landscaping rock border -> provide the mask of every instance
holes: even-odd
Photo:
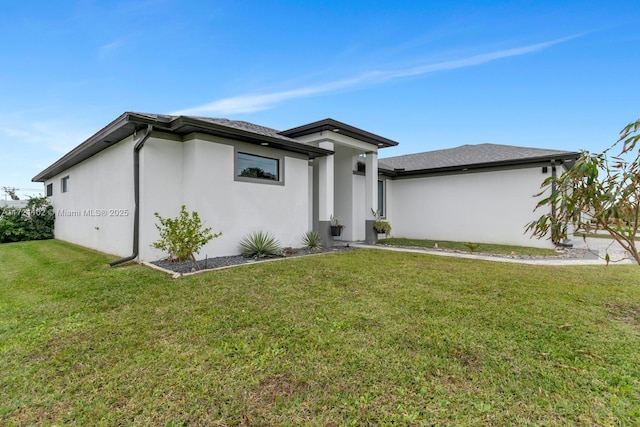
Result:
[[[299,248],[285,248],[283,256],[262,257],[264,258],[252,257],[248,258],[241,255],[227,256],[201,259],[197,261],[200,270],[195,269],[192,261],[171,261],[167,259],[151,262],[154,265],[166,270],[172,271],[176,273],[192,273],[198,271],[214,270],[216,269],[264,261],[298,257],[326,253],[347,251],[358,249],[347,245],[345,246],[336,246],[319,250],[310,250]]]

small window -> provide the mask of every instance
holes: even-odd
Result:
[[[236,177],[257,179],[280,182],[280,163],[279,159],[276,159],[239,152],[238,151],[236,161]]]
[[[69,190],[69,176],[68,176],[61,178],[61,192],[64,193],[68,192]]]
[[[53,185],[52,183],[48,183],[46,187],[46,196],[49,197],[53,195]]]

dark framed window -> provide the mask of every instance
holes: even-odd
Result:
[[[61,192],[64,193],[68,192],[69,190],[69,176],[68,176],[61,178]]]
[[[273,181],[277,182],[281,181],[280,166],[280,159],[270,158],[242,152],[237,152],[236,159],[236,177],[241,178],[255,179],[269,181]]]
[[[53,195],[53,185],[54,184],[50,183],[46,185],[46,196],[49,197]]]

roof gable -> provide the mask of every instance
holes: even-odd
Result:
[[[380,136],[330,118],[322,120],[280,132],[281,135],[287,136],[293,138],[328,130],[336,132],[373,145],[381,148],[394,146],[398,145],[398,142]]]

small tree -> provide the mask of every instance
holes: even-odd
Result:
[[[199,269],[195,256],[204,245],[214,238],[219,237],[222,233],[211,234],[211,228],[203,228],[202,222],[197,212],[188,213],[185,205],[182,205],[179,216],[174,219],[161,217],[158,212],[154,213],[161,225],[155,224],[160,234],[160,239],[152,244],[152,247],[163,250],[169,253],[172,259],[181,260],[191,260],[194,264],[195,268]]]
[[[640,150],[635,151],[640,139],[640,119],[629,124],[620,132],[620,136],[614,144],[601,153],[591,153],[585,151],[573,167],[556,178],[550,176],[542,184],[543,191],[536,196],[540,196],[550,190],[550,194],[539,202],[536,208],[545,206],[549,207],[550,213],[543,215],[537,220],[529,223],[526,229],[539,238],[547,236],[555,243],[567,237],[569,224],[573,226],[575,231],[589,233],[604,230],[627,251],[632,255],[636,262],[640,265],[640,255],[636,246],[636,239],[640,224]],[[613,157],[609,152],[616,147],[621,152]],[[610,260],[608,253],[605,260]]]

